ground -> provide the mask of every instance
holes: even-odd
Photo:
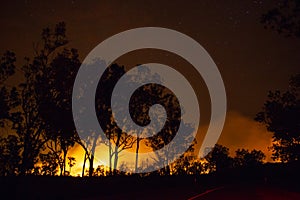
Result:
[[[250,199],[261,200],[270,199],[274,200],[281,199],[287,199],[296,200],[300,199],[300,185],[297,177],[296,182],[276,181],[268,181],[263,179],[257,180],[239,181],[232,178],[221,178],[218,176],[202,176],[197,178],[193,176],[177,176],[162,177],[158,176],[141,178],[137,176],[128,177],[124,176],[110,177],[87,177],[83,178],[77,177],[61,177],[30,176],[26,177],[0,177],[0,199],[36,199],[70,199],[74,200],[79,199],[89,200],[104,199],[118,199],[127,200],[141,199],[145,200],[174,199],[196,200],[225,199],[235,200],[240,199],[246,200]]]

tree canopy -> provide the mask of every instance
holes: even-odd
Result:
[[[299,96],[300,88],[300,74],[291,77],[289,87],[286,91],[280,91],[278,90],[269,92],[267,99],[263,106],[262,111],[257,114],[255,120],[265,125],[269,131],[273,133],[273,143],[272,147],[273,155],[273,159],[278,161],[287,162],[296,161],[300,159],[300,100]]]

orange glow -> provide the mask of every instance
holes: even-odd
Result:
[[[272,145],[272,133],[268,132],[265,127],[252,119],[241,114],[230,110],[227,114],[226,121],[221,135],[218,141],[218,143],[229,148],[231,156],[234,156],[237,149],[242,148],[252,150],[252,149],[261,150],[266,156],[266,161],[272,161],[271,156],[272,152],[267,149]],[[201,142],[197,142],[196,149],[200,149]],[[207,126],[200,127],[200,132],[207,128]],[[201,141],[200,139],[196,141]]]
[[[271,157],[271,153],[268,149],[272,144],[272,133],[268,132],[266,128],[249,118],[240,114],[240,113],[230,111],[227,115],[227,119],[221,136],[219,139],[218,143],[223,145],[229,148],[231,156],[235,156],[235,151],[239,148],[249,149],[250,150],[255,149],[263,151],[266,155],[266,161],[272,161]],[[68,156],[72,156],[76,158],[76,165],[72,167],[71,174],[73,176],[77,176],[82,174],[82,170],[84,155],[84,149],[80,145],[76,144],[73,148],[70,149]],[[95,169],[100,165],[108,166],[108,156],[107,151],[104,146],[96,149],[96,154],[94,164]],[[145,141],[141,141],[139,153],[152,151],[151,148],[145,145]],[[199,150],[201,143],[201,135],[199,134],[197,135],[196,154]],[[200,126],[198,133],[203,133],[207,128],[207,126]],[[133,158],[120,157],[118,164],[121,164],[124,160]],[[135,152],[136,150],[136,144],[134,144],[132,148],[126,151]],[[85,168],[88,169],[89,163],[87,159]],[[96,158],[102,158],[100,160]],[[68,164],[67,167],[68,170]]]

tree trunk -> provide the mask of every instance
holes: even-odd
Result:
[[[86,159],[87,153],[88,152],[85,152],[83,165],[82,172],[82,177],[84,177],[84,174],[86,162],[87,157]]]
[[[22,162],[21,166],[20,175],[24,176],[26,174],[27,162],[28,158],[27,157],[27,150],[28,152],[27,148],[26,139],[24,142],[24,147],[22,155]]]
[[[109,175],[112,175],[112,151],[111,140],[110,142],[111,139],[109,135]]]
[[[135,172],[137,173],[138,167],[138,159],[139,145],[140,139],[138,135],[137,137],[137,141],[136,154],[135,168]]]
[[[65,149],[63,151],[63,176],[65,176],[66,164],[66,155],[67,153]]]
[[[63,174],[63,164],[59,164],[60,168],[60,176],[64,175]]]
[[[120,137],[121,137],[118,133],[118,137],[115,145],[114,156],[115,156],[114,159],[114,170],[115,172],[117,168],[118,156],[118,148],[120,141]]]
[[[93,175],[94,167],[93,169],[94,155],[97,142],[97,138],[95,138],[93,142],[93,147],[92,145],[91,153],[89,159],[90,166],[89,167],[89,176],[92,177]]]
[[[31,143],[29,143],[29,139],[28,135],[29,135],[28,131],[26,131],[26,135],[25,135],[23,147],[22,160],[20,174],[21,175],[23,176],[27,174],[26,173],[29,167],[28,167],[31,161],[30,154],[30,150],[28,145]],[[32,154],[34,153],[32,152],[31,152]]]
[[[93,167],[94,158],[94,154],[91,154],[91,156],[89,160],[90,164],[89,169],[89,176],[92,177],[93,175],[94,168]]]

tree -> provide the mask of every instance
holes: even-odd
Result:
[[[175,135],[178,129],[178,125],[180,114],[181,114],[178,100],[175,96],[170,90],[166,88],[161,85],[155,84],[148,84],[141,87],[132,95],[130,103],[130,113],[133,119],[138,125],[143,126],[148,125],[150,122],[149,110],[152,105],[158,104],[162,105],[166,109],[167,113],[167,119],[164,125],[160,124],[164,121],[159,119],[156,125],[155,123],[154,126],[163,127],[161,131],[155,135],[151,137],[147,138],[146,145],[152,148],[154,151],[160,149],[171,141]],[[157,162],[162,162],[168,165],[169,163],[169,157],[166,151],[164,155],[159,155],[155,158]],[[137,134],[136,157],[136,163],[135,167],[137,171],[138,163],[139,144],[141,140],[139,134]],[[157,118],[160,116],[154,116]],[[144,75],[147,77],[147,74]]]
[[[111,64],[104,72],[99,82],[96,94],[96,107],[98,120],[106,136],[110,142],[108,145],[109,147],[109,166],[117,169],[118,157],[121,151],[131,148],[136,144],[136,150],[135,169],[137,172],[138,166],[138,157],[141,139],[139,132],[136,136],[129,135],[136,130],[131,126],[131,123],[126,123],[132,121],[139,126],[145,126],[149,124],[150,120],[149,112],[151,106],[158,104],[162,105],[166,110],[167,118],[165,125],[161,123],[165,120],[158,120],[158,123],[154,124],[155,126],[164,127],[162,131],[155,136],[148,138],[147,143],[152,148],[159,149],[170,142],[175,136],[180,124],[181,110],[176,96],[167,88],[159,84],[147,84],[136,89],[130,98],[129,103],[129,108],[130,118],[124,118],[122,119],[126,127],[119,127],[115,121],[112,110],[111,102],[113,89],[115,88],[116,84],[125,73],[124,67],[116,64]],[[158,155],[156,159],[164,158],[164,161],[158,160],[170,165],[169,161],[175,151],[174,149],[169,149],[165,151],[165,155]],[[155,77],[159,83],[159,77],[152,75],[148,67],[144,66],[138,69],[142,76],[151,79]],[[128,80],[128,85],[132,83],[132,82],[139,83],[140,80],[136,80],[137,77],[129,75]],[[189,128],[189,125],[185,124],[186,129],[186,137],[192,137],[192,128]],[[90,145],[92,150],[95,144]],[[124,128],[129,132],[124,132]],[[114,110],[114,112],[119,112],[118,110]],[[111,144],[115,145],[113,149]],[[98,140],[94,139],[94,143]],[[122,113],[123,109],[119,111]]]
[[[41,153],[39,156],[42,163],[41,170],[41,175],[46,175],[53,176],[57,174],[58,163],[60,162],[55,154],[51,152],[49,152],[45,154]]]
[[[53,29],[49,28],[43,29],[40,41],[34,45],[34,57],[31,59],[25,57],[25,64],[20,70],[24,76],[24,82],[20,84],[18,88],[12,88],[10,91],[6,88],[0,88],[0,107],[2,112],[0,114],[0,125],[3,126],[4,119],[9,119],[12,123],[12,129],[16,132],[22,146],[21,154],[22,160],[20,169],[21,176],[31,172],[39,158],[48,162],[50,158],[57,161],[58,163],[51,162],[54,166],[58,164],[61,170],[61,174],[65,173],[66,165],[66,156],[69,148],[79,141],[73,122],[71,106],[72,88],[75,79],[76,73],[80,66],[79,56],[76,49],[62,48],[69,44],[66,35],[66,26],[64,22],[59,22]],[[14,53],[7,51],[1,59],[0,80],[1,84],[7,78],[14,73],[16,57]],[[38,156],[47,146],[47,156]]]
[[[16,57],[14,53],[9,51],[8,51],[3,54],[3,55],[0,60],[0,127],[4,127],[4,121],[8,119],[9,119],[9,113],[13,105],[11,104],[10,103],[10,93],[7,87],[5,87],[5,82],[9,76],[12,76],[15,72],[15,67]],[[12,89],[15,90],[15,88]]]
[[[238,149],[234,158],[234,163],[235,167],[246,167],[251,168],[260,166],[262,164],[265,157],[265,155],[262,151],[258,150],[255,150],[255,149],[251,151],[244,149]]]
[[[106,172],[105,167],[104,165],[99,165],[95,170],[93,176],[106,176]]]
[[[149,119],[150,119],[148,113],[149,109],[152,105],[157,104],[163,106],[166,112],[166,120],[162,126],[163,120],[159,120],[155,125],[159,127],[163,127],[156,135],[147,138],[146,143],[147,146],[152,148],[156,155],[154,161],[165,166],[165,168],[161,169],[160,172],[169,175],[171,171],[170,167],[171,161],[179,150],[186,149],[186,143],[183,141],[187,141],[193,137],[192,132],[194,131],[192,127],[188,124],[184,122],[180,125],[181,119],[181,110],[179,102],[176,96],[172,91],[165,87],[159,84],[149,84],[142,87],[140,91],[136,91],[136,96],[140,97],[137,102],[139,102],[140,109],[135,108],[136,115],[139,116],[143,123],[148,123]],[[185,131],[181,137],[182,141],[181,145],[175,146],[165,146],[173,140],[179,129],[179,126],[182,126]],[[196,142],[195,140],[187,149],[187,153],[193,151],[193,147]],[[158,150],[163,148],[164,146],[165,150],[160,152],[156,150]],[[132,105],[137,105],[137,103]]]
[[[106,136],[110,142],[107,144],[109,147],[109,163],[110,171],[112,168],[112,159],[114,159],[113,168],[116,169],[118,164],[118,157],[120,152],[126,149],[132,148],[135,141],[134,137],[126,133],[119,127],[115,121],[112,113],[111,104],[111,98],[113,90],[116,84],[121,77],[121,76],[125,74],[124,66],[121,66],[117,64],[112,64],[106,69],[101,78],[98,85],[96,95],[96,107],[98,120]],[[95,138],[91,149],[95,149],[94,148],[96,144],[97,138]],[[111,143],[115,144],[115,148],[113,150]],[[93,156],[93,150],[90,155]],[[89,171],[93,172],[93,168]]]
[[[46,136],[49,141],[46,145],[58,158],[62,154],[63,159],[61,169],[61,176],[66,171],[66,158],[69,148],[73,146],[79,139],[73,122],[71,101],[72,103],[72,88],[75,79],[76,73],[80,66],[77,50],[73,49],[63,49],[62,52],[58,52],[56,56],[51,61],[48,67],[45,68],[43,73],[37,79],[35,88],[38,92],[39,103],[38,108],[43,120],[47,122],[46,126],[47,132]]]
[[[51,164],[52,164],[54,168],[55,165],[55,170],[58,166],[59,167],[61,176],[65,174],[65,157],[61,155],[64,155],[61,147],[60,142],[58,138],[52,138],[46,143],[46,147],[48,151],[49,151],[47,155],[51,156],[52,160],[51,159]],[[43,156],[42,158],[40,155],[40,160],[42,161]]]
[[[179,159],[178,158],[174,164],[173,162],[173,170],[172,174],[179,175],[199,175],[204,171],[204,167],[200,160],[196,158],[193,156],[188,156],[182,155]]]
[[[55,52],[61,47],[68,43],[65,33],[65,23],[61,22],[56,25],[54,29],[46,28],[42,31],[41,40],[34,48],[35,54],[31,62],[29,58],[25,59],[26,63],[22,68],[25,81],[19,85],[19,90],[15,94],[14,104],[18,105],[18,109],[11,113],[11,119],[13,123],[13,128],[21,139],[23,146],[22,157],[21,174],[23,175],[30,172],[33,168],[35,163],[37,162],[40,151],[44,148],[46,143],[50,140],[49,134],[53,133],[48,126],[48,122],[43,115],[43,110],[41,107],[44,100],[40,89],[42,86],[45,91],[47,90],[46,86],[52,82],[48,82],[42,85],[40,80],[47,74],[49,73],[49,69],[53,63],[51,58],[55,57]]]
[[[4,138],[0,138],[0,176],[11,176],[18,175],[20,172],[21,157],[20,155],[22,146],[20,141],[18,137],[14,135],[8,135],[8,136]]]
[[[10,109],[9,104],[9,93],[7,89],[8,88],[3,87],[1,88],[0,89],[0,111],[1,109],[0,118],[0,127],[4,127],[4,121],[9,118],[9,113]]]
[[[0,84],[3,84],[6,79],[11,76],[15,73],[15,68],[16,68],[15,64],[16,60],[16,56],[14,52],[8,51],[6,51],[3,55],[0,60]]]
[[[68,158],[69,172],[71,175],[71,171],[72,167],[76,164],[76,159],[74,157],[70,156]]]
[[[196,159],[194,159],[190,164],[189,168],[188,169],[188,174],[199,175],[205,172],[206,171],[205,168],[204,164],[200,161],[202,160]]]
[[[281,0],[278,4],[278,6],[267,11],[267,13],[263,14],[261,18],[261,23],[263,23],[265,27],[265,28],[269,28],[276,31],[281,34],[285,36],[294,36],[299,38],[300,36],[300,1],[298,0]]]
[[[229,149],[226,147],[219,144],[216,144],[210,153],[208,153],[205,157],[205,159],[208,163],[208,170],[211,172],[215,171],[218,172],[222,172],[227,170],[232,167],[232,163],[233,161],[231,157],[229,155]]]
[[[263,124],[267,127],[267,130],[273,133],[272,142],[273,140],[272,149],[273,154],[273,159],[279,161],[284,162],[299,161],[300,157],[300,100],[299,96],[300,88],[300,74],[292,76],[290,80],[290,88],[283,92],[278,90],[276,91],[269,91],[268,98],[264,104],[261,112],[256,115],[255,120]]]
[[[16,57],[14,53],[10,51],[6,51],[3,55],[0,60],[0,126],[2,129],[5,125],[5,121],[10,120],[11,118],[11,111],[17,107],[16,99],[16,93],[17,91],[15,87],[8,89],[5,83],[6,80],[15,73],[15,67]],[[19,174],[20,170],[21,159],[20,155],[21,151],[21,143],[19,138],[15,135],[7,135],[9,136],[0,139],[0,167],[1,165],[0,174],[2,176],[10,176]]]

